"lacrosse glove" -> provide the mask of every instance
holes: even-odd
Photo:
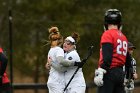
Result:
[[[95,70],[95,72],[94,83],[98,86],[103,86],[103,77],[106,72],[106,70],[102,68],[99,68]]]
[[[134,90],[134,80],[131,79],[130,82],[127,78],[125,81],[125,89],[126,91],[130,91]]]
[[[77,67],[82,68],[84,64],[84,62],[76,62],[75,61],[74,66],[79,66]]]

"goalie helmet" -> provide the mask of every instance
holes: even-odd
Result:
[[[108,24],[111,24],[119,26],[118,27],[118,29],[120,29],[121,23],[121,18],[122,16],[120,11],[116,9],[110,9],[105,12],[104,23],[105,29],[108,30]]]

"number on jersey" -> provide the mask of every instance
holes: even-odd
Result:
[[[117,52],[118,54],[122,54],[122,55],[126,56],[127,52],[127,42],[125,41],[123,41],[119,39],[117,41],[118,45],[117,46]]]

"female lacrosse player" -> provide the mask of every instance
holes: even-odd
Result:
[[[49,93],[63,93],[63,92],[65,85],[64,78],[65,67],[70,66],[73,65],[75,65],[76,62],[67,60],[64,59],[64,52],[62,48],[61,47],[61,46],[63,42],[63,38],[59,31],[57,27],[53,27],[49,29],[49,34],[50,32],[49,38],[51,46],[51,47],[48,53],[48,62],[46,64],[46,68],[47,68],[51,67],[50,68],[49,76],[47,84],[49,91]],[[64,67],[62,66],[66,66]]]
[[[76,45],[79,39],[79,35],[77,33],[73,33],[72,36],[68,36],[65,40],[63,45],[63,49],[65,52],[65,59],[67,60],[76,62],[74,65],[74,66],[67,67],[66,71],[64,72],[65,84],[67,85],[70,79],[74,73],[77,68],[76,66],[82,67],[83,63],[82,65],[82,62],[80,62],[80,58],[79,55],[76,50]],[[85,81],[82,70],[82,68],[80,68],[76,74],[67,88],[66,93],[85,93],[86,86]]]

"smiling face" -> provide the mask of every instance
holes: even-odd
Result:
[[[73,43],[68,40],[65,40],[63,44],[63,49],[65,52],[72,51],[70,50],[74,49],[74,45],[72,44]]]

